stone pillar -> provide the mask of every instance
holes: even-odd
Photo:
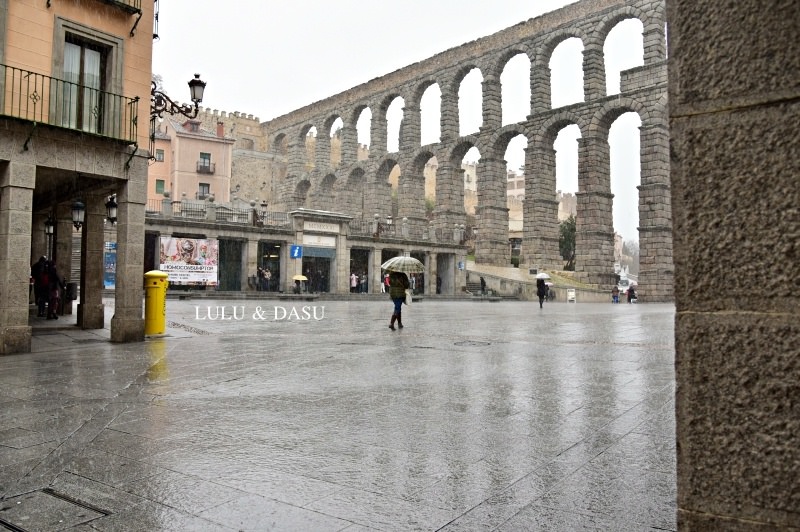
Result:
[[[639,188],[639,215],[640,219],[639,236],[640,251],[639,284],[639,295],[647,302],[674,301],[674,273],[672,243],[672,214],[669,169],[669,131],[665,125],[641,127],[641,184]]]
[[[530,85],[531,87],[531,97],[530,106],[532,116],[552,110],[551,87],[551,75],[548,62],[549,58],[538,57],[532,64]]]
[[[82,227],[81,250],[81,279],[80,300],[77,311],[77,324],[83,329],[104,329],[104,307],[102,300],[104,266],[103,262],[104,244],[104,222],[106,213],[105,206],[106,197],[96,194],[87,194],[82,199],[85,205],[84,223]],[[118,264],[125,264],[120,261],[119,250],[117,256]]]
[[[458,96],[443,89],[441,96],[440,117],[440,139],[442,143],[447,143],[456,140],[459,136],[460,132],[458,102]]]
[[[510,249],[508,237],[508,229],[509,225],[506,192],[507,185],[506,160],[500,159],[482,158],[477,169],[477,183],[478,205],[476,209],[476,217],[479,230],[476,240],[475,261],[479,263],[503,266],[510,266]]]
[[[378,159],[382,157],[387,153],[388,123],[386,117],[386,109],[382,109],[379,104],[371,108],[373,113],[371,122],[370,139],[370,146],[369,155],[370,159]]]
[[[421,174],[412,174],[410,170],[406,172],[402,172],[399,178],[398,197],[398,218],[408,218],[414,227],[422,227],[422,225],[427,223],[425,201],[425,176]],[[395,223],[399,224],[400,220],[396,220]]]
[[[399,148],[401,152],[418,148],[421,144],[421,119],[420,108],[418,105],[406,104],[403,109],[402,128],[401,126]]]
[[[466,219],[464,207],[464,170],[458,165],[449,161],[441,161],[437,169],[436,178],[436,204],[434,210],[434,227],[441,228],[451,227],[455,223],[465,223]]]
[[[482,102],[482,118],[483,122],[480,131],[488,130],[494,131],[500,128],[502,124],[502,101],[501,84],[499,80],[492,75],[487,75],[482,83],[482,91],[483,95]]]
[[[315,168],[322,172],[331,167],[331,144],[330,131],[321,131],[323,132],[318,132],[315,143],[314,164]]]
[[[52,257],[56,262],[57,270],[64,280],[66,282],[80,283],[80,278],[72,279],[72,272],[73,230],[74,228],[71,217],[71,204],[61,204],[56,206],[55,211],[56,224],[52,242]],[[73,302],[62,297],[63,309],[63,313],[70,316],[73,312]]]
[[[31,352],[31,328],[28,324],[29,312],[29,281],[31,265],[31,215],[33,191],[36,178],[36,165],[8,162],[0,165],[0,295],[0,355]]]
[[[615,282],[615,275],[613,270],[614,258],[614,236],[612,206],[613,196],[610,191],[609,145],[606,138],[598,136],[587,136],[579,139],[579,190],[577,194],[576,255],[576,272],[580,272],[586,282],[610,289]]]
[[[143,298],[144,250],[145,233],[146,167],[135,166],[136,174],[136,182],[131,170],[131,180],[119,183],[117,189],[118,216],[117,229],[117,261],[115,295],[115,311],[111,321],[111,341],[116,342],[127,342],[142,341],[144,337]]]
[[[349,293],[349,275],[350,253],[347,244],[348,237],[347,236],[348,230],[347,223],[340,223],[340,232],[336,237],[336,252],[333,278],[330,281],[329,291],[333,294],[344,294]],[[369,282],[370,288],[377,286]]]
[[[537,146],[525,148],[525,198],[523,202],[523,236],[521,266],[530,267],[536,265],[543,269],[562,270],[564,261],[560,258],[559,239],[558,202],[556,198],[556,180],[555,151],[552,147]]]
[[[671,186],[673,210],[676,305],[675,336],[678,530],[790,531],[800,529],[800,348],[799,240],[800,106],[798,17],[795,3],[766,3],[761,0],[737,0],[736,4],[672,0],[666,3],[669,26],[669,90]]]
[[[340,131],[341,139],[341,166],[346,166],[357,162],[358,148],[358,139],[357,130],[355,126],[346,123]]]
[[[371,263],[369,277],[371,287],[378,287],[380,282],[382,282],[381,273],[381,269],[382,259],[381,261],[382,252],[382,248],[375,247],[370,252]]]
[[[659,7],[650,11],[650,17],[645,21],[643,21],[643,37],[644,65],[649,65],[663,61],[667,57],[666,48],[667,45],[664,33],[665,29],[665,22],[663,8]]]
[[[583,59],[584,89],[584,101],[588,102],[600,99],[605,98],[607,90],[606,85],[604,55],[602,42],[589,42],[584,44]]]
[[[170,192],[166,190],[163,194],[162,205],[162,215],[166,218],[171,218],[173,214],[172,200],[170,196]]]
[[[257,267],[262,264],[261,257],[259,257],[259,240],[251,238],[247,240],[246,251],[245,249],[246,256],[243,262],[245,268],[244,279],[249,280],[251,276],[256,276]],[[247,284],[247,291],[257,291],[257,286],[250,286],[249,282]]]
[[[425,290],[428,295],[437,293],[436,290],[438,271],[438,254],[435,252],[429,252],[426,256],[426,270],[428,273],[425,278],[426,282]]]
[[[307,152],[304,140],[293,138],[289,140],[287,148],[288,153],[287,172],[287,176],[299,176],[305,172],[307,160]]]

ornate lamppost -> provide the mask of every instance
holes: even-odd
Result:
[[[150,137],[150,147],[149,151],[151,160],[155,157],[154,149],[156,126],[156,120],[163,118],[163,113],[174,114],[179,114],[191,119],[196,118],[199,112],[199,105],[202,101],[206,82],[202,81],[199,74],[195,74],[195,78],[188,82],[192,104],[178,104],[168,97],[164,92],[157,90],[157,86],[155,82],[151,82]]]

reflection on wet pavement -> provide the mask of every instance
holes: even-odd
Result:
[[[317,301],[305,308],[269,301],[168,301],[168,335],[137,344],[111,344],[96,330],[91,337],[68,325],[34,332],[34,353],[0,358],[0,523],[26,530],[501,530],[676,530],[673,305],[548,304],[541,310],[534,303],[421,302],[404,310],[404,330],[389,331],[390,302]]]

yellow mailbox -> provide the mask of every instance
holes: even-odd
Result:
[[[145,335],[165,334],[166,330],[166,297],[168,285],[168,274],[155,270],[144,273],[145,289]]]

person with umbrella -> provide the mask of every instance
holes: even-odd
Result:
[[[405,301],[406,295],[406,291],[410,286],[407,275],[404,273],[394,271],[390,273],[390,284],[389,293],[394,305],[394,311],[391,317],[389,328],[395,330],[394,325],[396,321],[399,328],[403,329],[401,310],[402,312],[402,305]]]
[[[381,268],[390,272],[389,277],[389,293],[394,305],[394,309],[389,326],[390,330],[395,330],[394,324],[397,322],[399,328],[403,328],[401,311],[402,305],[406,300],[406,291],[410,285],[406,273],[420,273],[424,271],[424,265],[418,260],[409,256],[398,256],[388,260],[381,265]]]
[[[540,308],[543,308],[543,303],[546,297],[548,292],[548,288],[546,284],[545,279],[549,279],[549,275],[544,273],[540,273],[536,275],[537,282],[536,280],[537,290],[537,295],[539,299]]]

